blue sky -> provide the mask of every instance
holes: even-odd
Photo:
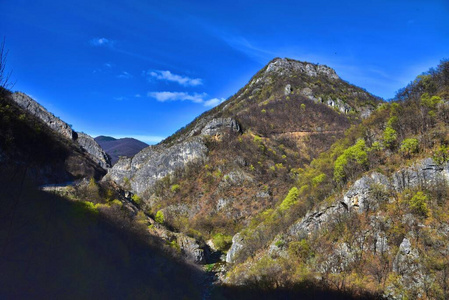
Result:
[[[13,70],[14,90],[20,90],[32,96],[49,110],[73,126],[75,130],[93,135],[132,136],[152,144],[168,136],[203,112],[231,96],[249,80],[254,74],[274,57],[286,57],[328,65],[336,70],[340,77],[386,99],[393,97],[396,91],[407,84],[419,74],[438,64],[441,59],[449,57],[449,1],[380,0],[374,1],[302,1],[267,1],[261,0],[231,1],[73,0],[62,1],[48,0],[0,0],[0,34],[6,38],[6,45],[9,50],[8,67]]]

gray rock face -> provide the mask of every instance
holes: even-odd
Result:
[[[183,234],[181,234],[175,233],[176,239],[181,251],[183,256],[192,261],[196,263],[205,264],[207,260],[208,254],[206,249],[201,248],[197,241],[194,239]]]
[[[313,212],[309,212],[306,216],[296,223],[291,226],[289,233],[293,236],[298,237],[311,234],[319,229],[322,225],[327,223],[334,219],[337,214],[345,213],[351,210],[361,213],[370,209],[374,210],[378,208],[377,200],[373,197],[372,193],[374,189],[378,188],[387,190],[391,188],[400,192],[407,188],[436,184],[442,181],[447,181],[449,178],[449,163],[439,167],[431,158],[427,158],[409,168],[404,168],[397,172],[390,178],[375,172],[356,181],[344,195],[342,200],[337,201],[331,205],[323,207]]]
[[[386,188],[389,186],[389,181],[387,177],[379,173],[375,172],[368,176],[365,176],[355,182],[351,188],[346,192],[344,196],[343,201],[348,208],[353,208],[357,209],[360,213],[364,212],[368,210],[377,208],[378,204],[372,196],[372,190],[375,185],[380,185]]]
[[[73,140],[76,138],[76,133],[74,133],[70,126],[66,123],[49,112],[42,106],[26,94],[20,92],[16,92],[11,95],[11,99],[13,99],[19,106],[40,119],[52,129],[67,138]]]
[[[140,194],[152,187],[157,180],[162,178],[179,168],[183,168],[188,163],[197,160],[206,159],[207,148],[204,144],[201,137],[195,137],[169,147],[163,145],[149,146],[137,154],[132,158],[121,158],[109,171],[105,178],[112,180],[126,188],[130,188],[135,193]],[[131,187],[126,187],[127,183],[128,179]]]
[[[291,94],[292,90],[291,84],[287,84],[284,89],[284,94],[287,95]]]
[[[403,169],[397,172],[393,175],[392,182],[393,187],[399,192],[405,189],[410,187],[421,186],[429,184],[435,184],[440,181],[449,179],[449,165],[447,164],[440,166],[434,162],[431,158],[427,158],[409,168]]]
[[[274,72],[279,73],[282,75],[291,72],[291,70],[296,71],[302,72],[309,76],[314,77],[320,75],[324,75],[330,79],[335,79],[333,80],[339,79],[338,75],[336,74],[335,70],[324,65],[317,65],[309,63],[302,62],[278,58],[269,64],[265,72],[266,73]]]
[[[214,135],[222,132],[227,129],[231,131],[238,132],[240,132],[240,126],[237,122],[237,121],[231,118],[215,118],[208,122],[201,131],[201,135]]]
[[[337,202],[332,205],[326,206],[319,209],[315,211],[307,213],[301,220],[295,223],[290,227],[288,231],[289,235],[297,239],[301,239],[307,236],[312,233],[317,231],[321,228],[323,224],[326,224],[333,220],[335,215],[347,212],[347,207],[341,202]]]
[[[421,161],[411,167],[402,169],[391,176],[390,178],[379,173],[375,172],[369,175],[364,176],[355,182],[343,196],[343,197],[331,204],[324,205],[313,211],[309,212],[302,218],[288,228],[285,235],[282,239],[288,242],[294,240],[299,240],[317,232],[324,226],[332,226],[336,220],[342,216],[351,212],[362,213],[371,210],[377,210],[381,201],[388,201],[388,198],[374,195],[393,189],[397,191],[401,191],[406,188],[410,188],[432,184],[437,184],[441,181],[447,181],[449,177],[449,164],[447,163],[442,166],[437,165],[432,159],[428,158]],[[386,222],[379,217],[375,217],[379,219],[372,220],[372,232],[366,233],[373,237],[372,251],[376,253],[382,253],[390,249],[387,239],[378,225]],[[234,236],[232,245],[227,257],[227,262],[233,262],[238,253],[245,247],[245,242],[238,233]],[[402,258],[405,257],[411,261],[414,256],[414,252],[406,253],[409,248],[409,240],[404,240],[397,258],[396,268],[400,269]],[[271,243],[269,253],[273,255],[282,256],[284,250],[274,244],[280,238],[278,237]],[[407,216],[404,216],[404,223],[407,223]],[[343,252],[337,254],[342,256]]]
[[[11,97],[19,106],[38,118],[51,128],[51,129],[68,139],[75,141],[90,155],[92,159],[105,169],[110,167],[110,162],[107,155],[95,141],[93,138],[83,133],[77,133],[66,123],[49,112],[42,106],[30,97],[25,94],[20,92],[15,92]]]
[[[230,249],[228,251],[226,257],[226,262],[229,263],[233,263],[235,260],[237,256],[239,251],[244,247],[244,240],[240,233],[238,233],[232,237],[232,245]]]
[[[92,137],[86,134],[82,133],[78,133],[78,136],[77,141],[80,146],[87,151],[94,160],[96,162],[102,167],[106,169],[111,167],[111,163],[109,158],[107,154],[105,152]]]

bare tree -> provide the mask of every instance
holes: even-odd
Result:
[[[13,84],[10,81],[12,71],[7,72],[6,68],[8,52],[10,51],[6,50],[5,49],[5,37],[0,45],[0,92],[2,92],[5,88],[6,90],[12,88]]]

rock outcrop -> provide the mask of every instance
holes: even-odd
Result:
[[[73,130],[70,125],[66,123],[48,111],[42,106],[26,94],[19,92],[11,94],[11,99],[26,111],[38,118],[58,134],[59,134],[68,139],[76,142],[88,153],[93,160],[99,164],[102,168],[106,169],[111,166],[110,160],[108,156],[95,141],[93,138],[83,133],[78,133]]]
[[[11,95],[11,99],[15,101],[19,106],[33,115],[37,117],[41,120],[52,129],[56,132],[69,139],[74,140],[76,139],[76,134],[69,125],[49,112],[42,106],[26,94],[20,92],[16,92]]]
[[[315,77],[319,75],[324,75],[330,79],[336,80],[340,78],[338,76],[334,70],[324,65],[319,65],[282,58],[277,58],[268,65],[264,73],[276,72],[282,74],[286,72],[301,72],[311,77]]]
[[[231,118],[215,118],[213,119],[207,123],[201,131],[201,135],[213,135],[218,134],[222,132],[227,129],[234,132],[240,132],[240,126],[237,122],[237,121]]]
[[[78,137],[76,141],[77,141],[79,145],[91,155],[92,159],[99,164],[102,168],[106,169],[112,166],[109,157],[105,152],[92,137],[84,133],[78,133]]]
[[[123,186],[130,189],[137,194],[141,194],[153,186],[156,181],[170,174],[180,168],[184,168],[187,163],[206,158],[207,148],[204,144],[202,137],[193,137],[182,143],[167,147],[163,145],[150,146],[141,151],[132,158],[121,158],[108,173],[105,179],[110,179]]]
[[[331,204],[323,205],[313,211],[308,212],[305,216],[289,227],[284,236],[278,236],[271,244],[269,248],[271,254],[278,256],[285,255],[279,247],[275,246],[276,242],[280,240],[287,242],[294,240],[300,240],[319,231],[324,226],[330,226],[337,220],[350,212],[361,213],[368,211],[376,211],[379,207],[381,201],[389,201],[388,197],[378,196],[384,194],[389,190],[394,190],[400,192],[407,188],[423,187],[449,181],[449,164],[439,165],[434,162],[430,157],[414,164],[413,166],[401,169],[389,177],[376,172],[364,176],[355,182],[342,197],[338,199]],[[245,246],[244,240],[240,236],[238,232],[233,239],[233,243],[228,253],[227,262],[232,263]],[[378,231],[374,231],[369,234],[373,234],[375,242],[373,248],[378,250],[383,248],[383,251],[388,248],[387,242],[384,236]],[[373,220],[373,229],[380,223],[385,223],[381,220]],[[402,247],[406,252],[407,240]],[[400,262],[401,258],[396,259]]]
[[[244,248],[244,240],[240,233],[237,233],[232,239],[232,245],[230,249],[228,251],[226,257],[226,262],[229,263],[233,263],[237,257],[240,251],[240,250]]]

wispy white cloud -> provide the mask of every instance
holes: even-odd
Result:
[[[135,94],[135,96],[133,97],[137,98],[141,98],[141,94]]]
[[[149,70],[145,74],[151,78],[155,78],[158,80],[162,80],[166,81],[175,82],[183,86],[195,86],[202,85],[202,79],[198,78],[191,78],[187,76],[184,76],[172,73],[172,72],[167,70],[163,71],[158,70],[154,71]]]
[[[200,93],[202,94],[195,93],[191,94],[184,92],[171,92],[165,91],[163,92],[149,92],[147,95],[161,102],[174,101],[184,101],[186,100],[191,101],[195,103],[204,103],[204,98],[208,95],[205,93]]]
[[[160,102],[179,101],[190,101],[195,103],[202,104],[207,107],[212,107],[221,103],[226,100],[222,97],[221,99],[217,98],[208,99],[208,93],[194,93],[192,94],[184,92],[171,92],[165,91],[163,92],[148,92],[147,96],[155,99]]]
[[[261,63],[265,63],[272,58],[276,57],[276,53],[273,51],[256,46],[255,43],[250,41],[244,37],[236,35],[226,34],[220,34],[220,38],[232,48],[238,51],[243,53],[254,60]]]
[[[204,102],[204,106],[209,107],[214,107],[220,104],[226,100],[223,98],[214,98],[209,100],[208,100]]]
[[[115,42],[111,40],[106,38],[92,38],[89,43],[93,46],[112,46],[114,43]]]
[[[123,79],[129,79],[134,77],[129,73],[125,71],[124,71],[116,77]]]

